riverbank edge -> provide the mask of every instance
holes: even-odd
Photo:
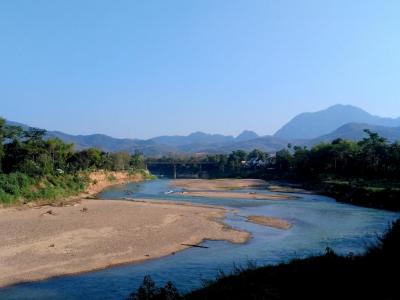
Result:
[[[192,291],[181,297],[172,298],[172,300],[223,299],[243,299],[250,295],[258,299],[291,299],[295,298],[316,299],[321,299],[321,295],[326,295],[326,299],[396,299],[399,294],[396,279],[392,274],[397,271],[400,234],[400,219],[398,219],[379,237],[379,241],[369,247],[366,253],[355,256],[350,253],[345,256],[337,255],[332,249],[327,248],[324,254],[312,256],[275,265],[243,268],[238,268],[231,273],[218,276],[197,290]],[[326,290],[331,291],[331,294],[327,295]]]
[[[267,182],[271,184],[275,184],[292,189],[302,189],[305,191],[284,191],[287,193],[313,193],[318,195],[330,197],[341,203],[349,204],[362,207],[386,210],[396,212],[400,212],[400,201],[396,203],[396,199],[400,200],[400,196],[400,191],[384,187],[373,190],[366,187],[351,183],[344,183],[339,181],[319,180],[303,180],[305,181],[295,179],[287,180],[270,180],[266,179]]]
[[[138,170],[137,172],[119,171],[98,170],[87,173],[82,173],[82,175],[87,177],[88,183],[83,192],[78,192],[77,194],[66,197],[60,197],[56,199],[43,199],[26,202],[17,202],[10,205],[0,205],[0,209],[15,208],[29,208],[45,206],[54,206],[56,207],[74,205],[72,204],[78,203],[83,199],[97,199],[97,195],[109,187],[121,185],[129,183],[137,183],[155,179],[148,170]]]
[[[224,239],[203,238],[198,240],[188,242],[186,245],[181,245],[171,253],[171,252],[157,256],[153,256],[148,258],[135,259],[131,261],[106,265],[101,267],[95,268],[89,270],[73,272],[66,274],[55,275],[35,280],[20,281],[13,283],[4,285],[0,285],[0,291],[15,287],[21,285],[41,282],[58,278],[72,276],[94,272],[116,267],[139,264],[148,261],[162,258],[170,256],[193,247],[193,245],[200,245],[206,241],[224,241],[235,244],[247,244],[251,238],[251,233],[247,231],[235,228],[224,222],[226,215],[229,211],[234,211],[223,207],[210,205],[195,204],[186,202],[165,201],[161,201],[149,199],[145,199],[137,198],[139,199],[129,200],[113,200],[111,201],[128,202],[135,202],[171,206],[183,206],[194,207],[217,210],[223,212],[219,217],[206,217],[205,220],[216,223],[220,225],[222,231],[229,230],[234,231],[241,234],[245,234],[247,236],[239,241]],[[79,199],[80,204],[83,204],[82,201],[104,201],[97,199]],[[39,206],[26,208],[29,209],[33,209],[44,208],[50,205],[43,205]],[[9,207],[10,210],[19,208]],[[72,206],[71,204],[64,207]],[[63,206],[58,207],[63,209]]]

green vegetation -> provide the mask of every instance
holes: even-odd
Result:
[[[301,181],[306,188],[314,189],[339,200],[359,205],[396,210],[400,210],[400,186],[399,182],[400,176],[400,142],[389,143],[383,138],[369,130],[365,130],[368,136],[359,142],[355,142],[339,139],[327,144],[320,144],[310,149],[298,147],[290,148],[279,151],[276,155],[274,172],[265,173],[265,178],[283,178]]]
[[[88,176],[67,174],[60,176],[48,175],[38,178],[30,177],[25,174],[17,172],[18,173],[0,174],[0,201],[4,204],[12,204],[18,202],[26,202],[45,199],[48,200],[55,200],[61,197],[67,197],[78,193],[84,191],[85,188],[88,182]]]
[[[397,142],[391,144],[377,134],[367,130],[368,137],[359,142],[355,142],[337,139],[331,143],[325,144],[320,144],[310,149],[299,147],[294,147],[292,152],[290,148],[277,152],[276,157],[277,168],[281,171],[290,173],[307,178],[314,178],[324,176],[332,176],[336,178],[342,178],[346,180],[360,179],[365,180],[380,180],[384,179],[388,181],[392,180],[397,181],[400,177],[400,144]]]
[[[400,266],[400,259],[398,254],[400,250],[400,221],[396,221],[387,233],[380,239],[378,244],[368,250],[365,255],[357,256],[350,254],[345,257],[336,255],[332,250],[328,249],[324,255],[295,260],[280,265],[246,269],[237,268],[229,275],[221,273],[215,281],[209,283],[203,288],[181,297],[175,287],[170,283],[162,289],[157,289],[151,279],[147,278],[137,292],[132,294],[129,299],[142,300],[174,300],[183,299],[187,300],[208,299],[230,300],[253,299],[267,300],[290,299],[377,299],[387,300],[400,298],[400,292],[398,285],[397,273]]]
[[[132,173],[146,168],[142,155],[138,154],[132,155],[126,152],[106,153],[94,148],[87,149],[80,151],[75,151],[72,144],[67,144],[58,139],[46,139],[45,131],[33,128],[25,130],[17,126],[7,126],[4,119],[0,119],[0,204],[8,204],[21,203],[38,200],[53,200],[83,192],[89,183],[88,172],[100,169],[115,171],[123,170]]]
[[[173,165],[175,165],[179,174],[189,175],[198,174],[202,176],[204,175],[208,177],[217,178],[229,177],[238,178],[253,176],[256,174],[264,172],[271,158],[269,154],[256,149],[248,153],[241,150],[234,151],[229,154],[223,154],[199,156],[165,156],[157,159],[153,158],[147,158],[146,161],[151,171],[155,173],[168,174],[172,175],[173,169]]]
[[[218,178],[222,177],[241,178],[249,177],[270,180],[291,180],[302,183],[305,188],[316,190],[339,200],[359,205],[394,210],[400,210],[400,182],[400,142],[389,143],[383,138],[369,130],[365,130],[367,137],[358,142],[337,139],[330,143],[322,143],[310,149],[290,145],[273,155],[257,150],[247,153],[240,150],[227,154],[210,155],[199,157],[182,157],[176,158],[166,157],[156,160],[149,160],[149,165],[156,173],[158,168],[165,172],[175,163],[179,174],[191,173],[206,178]],[[163,164],[152,166],[154,162]]]

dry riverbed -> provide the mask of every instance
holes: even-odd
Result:
[[[172,181],[172,185],[187,190],[232,190],[250,188],[266,188],[268,184],[264,181],[259,179],[215,179],[211,180],[203,179],[180,179]]]
[[[250,222],[256,223],[257,224],[280,229],[289,229],[293,226],[292,225],[291,223],[287,221],[282,219],[264,216],[248,216],[247,219]]]
[[[90,271],[124,263],[138,262],[171,254],[186,248],[183,244],[199,244],[203,239],[224,240],[236,243],[243,243],[249,238],[249,234],[229,228],[221,222],[227,210],[220,208],[184,204],[151,202],[147,201],[138,202],[126,201],[82,200],[73,205],[62,207],[45,206],[33,208],[16,208],[0,209],[0,235],[1,239],[0,250],[0,287],[20,282],[38,280],[61,275]]]
[[[178,192],[174,194],[178,195],[191,196],[199,197],[220,198],[243,199],[268,200],[285,200],[294,199],[294,197],[286,195],[267,194],[255,193],[236,193],[232,192],[212,191],[185,191],[183,192]]]
[[[297,197],[281,194],[266,194],[254,192],[246,193],[235,193],[230,190],[237,190],[249,188],[267,188],[267,182],[259,179],[218,179],[214,180],[196,179],[180,179],[178,180],[173,180],[171,184],[175,187],[182,188],[186,191],[181,192],[177,192],[174,194],[180,195],[200,197],[222,198],[241,199],[273,200],[287,200],[294,199]]]

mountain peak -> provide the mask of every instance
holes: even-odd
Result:
[[[259,137],[258,134],[253,131],[247,130],[245,130],[239,134],[236,138],[236,141],[243,141],[248,140],[255,139]]]
[[[310,113],[305,113],[299,114],[277,131],[274,136],[285,139],[312,139],[327,134],[348,123],[365,123],[373,125],[390,126],[400,126],[400,119],[383,118],[372,115],[360,108],[350,105],[336,104],[324,110]]]
[[[330,110],[362,110],[362,109],[357,107],[353,105],[347,104],[341,104],[340,103],[332,105],[325,109],[325,110],[329,111]]]

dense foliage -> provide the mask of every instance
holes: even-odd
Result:
[[[340,139],[334,140],[332,143],[320,144],[310,149],[300,147],[296,147],[282,150],[276,153],[276,166],[278,170],[285,171],[291,171],[299,176],[308,177],[316,177],[322,174],[331,174],[335,176],[346,178],[381,179],[391,179],[396,180],[400,178],[400,143],[396,142],[391,144],[377,134],[365,129],[365,131],[369,136],[358,142],[349,141]]]
[[[70,195],[82,191],[85,187],[88,180],[84,173],[91,170],[102,169],[115,171],[124,170],[133,170],[145,168],[144,160],[140,154],[131,155],[125,152],[106,153],[94,148],[79,151],[75,151],[72,144],[67,144],[59,139],[47,139],[44,130],[32,128],[25,130],[20,127],[6,125],[5,120],[0,118],[0,203],[12,203],[19,199],[25,201],[40,199],[53,199]]]
[[[397,221],[387,233],[381,238],[379,243],[373,247],[364,256],[355,256],[350,254],[346,257],[336,255],[332,250],[328,249],[324,255],[303,259],[295,260],[289,263],[245,270],[236,269],[231,275],[221,275],[215,281],[208,284],[203,288],[184,296],[179,295],[178,291],[170,284],[161,289],[157,289],[151,279],[147,278],[137,292],[132,294],[129,299],[142,300],[173,300],[184,299],[188,300],[227,299],[231,300],[254,299],[264,300],[297,299],[399,299],[398,279],[396,275],[400,266],[400,259],[398,254],[400,250],[400,221]],[[167,294],[166,290],[174,292]]]
[[[287,149],[283,149],[274,154],[270,154],[257,150],[247,153],[240,150],[227,154],[208,155],[191,157],[165,157],[155,160],[149,160],[149,165],[155,173],[160,170],[164,174],[172,170],[171,165],[175,165],[179,175],[184,176],[196,175],[207,178],[230,177],[249,177],[266,179],[289,180],[294,180],[303,184],[303,187],[313,189],[342,201],[350,202],[359,205],[396,210],[400,210],[400,183],[400,142],[389,143],[383,138],[369,130],[365,130],[366,136],[363,140],[357,142],[339,139],[335,140],[330,143],[323,143],[310,148],[288,145]]]
[[[179,175],[188,176],[197,174],[201,177],[209,177],[213,178],[220,177],[239,177],[254,176],[254,172],[260,172],[266,169],[267,166],[271,159],[271,156],[267,153],[256,149],[248,153],[242,150],[233,151],[232,153],[228,154],[205,155],[189,156],[182,155],[166,156],[159,158],[147,158],[146,162],[153,173],[168,174],[172,174],[173,170],[172,166],[174,165],[178,170]]]
[[[286,174],[288,176],[306,178],[313,178],[330,175],[337,178],[354,178],[370,180],[382,179],[395,180],[400,179],[400,142],[390,143],[376,133],[365,130],[367,136],[359,142],[337,139],[329,143],[322,143],[310,148],[288,145],[287,149],[283,149],[272,155],[256,149],[248,153],[239,149],[229,154],[203,155],[187,157],[183,156],[165,157],[156,160],[148,159],[149,163],[174,163],[180,165],[208,165],[201,171],[208,171],[211,178],[216,175],[225,176],[246,176],[253,175],[254,171],[260,172],[266,176],[276,173],[282,176]]]

